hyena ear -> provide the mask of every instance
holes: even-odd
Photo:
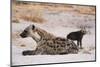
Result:
[[[32,30],[36,29],[35,28],[34,24],[33,26],[32,24]]]

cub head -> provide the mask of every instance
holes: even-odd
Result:
[[[82,29],[80,30],[82,34],[86,34],[87,33],[86,29]]]
[[[85,35],[86,33],[87,35],[87,29],[86,28],[88,27],[84,26],[80,26],[81,30],[80,29],[81,34]]]

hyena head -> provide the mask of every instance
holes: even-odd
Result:
[[[86,29],[84,28],[80,30],[83,35],[87,33]]]
[[[24,30],[20,35],[22,38],[30,37],[35,34],[36,30],[36,27],[33,25],[31,25],[26,28]]]

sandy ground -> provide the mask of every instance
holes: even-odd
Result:
[[[65,12],[61,12],[45,10],[43,13],[43,19],[44,17],[46,21],[45,22],[41,24],[33,22],[31,22],[20,19],[20,23],[12,23],[12,65],[19,65],[36,64],[53,63],[68,62],[85,61],[91,61],[95,60],[95,15],[81,14],[77,14],[71,11],[71,12],[69,11]],[[36,47],[36,43],[33,39],[29,37],[25,38],[21,38],[19,35],[26,27],[30,25],[31,24],[33,24],[55,35],[55,36],[66,37],[68,33],[71,33],[69,32],[80,30],[80,26],[87,26],[86,29],[88,32],[83,38],[83,45],[84,49],[81,49],[78,54],[74,54],[58,55],[40,55],[28,56],[24,56],[22,55],[22,51],[27,50],[35,49]]]

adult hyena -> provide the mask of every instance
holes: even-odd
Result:
[[[23,53],[21,54],[26,55],[33,55],[42,54],[40,55],[47,54],[52,55],[63,54],[74,53],[78,53],[78,48],[76,44],[72,41],[71,40],[67,40],[66,38],[57,37],[52,34],[47,32],[44,30],[37,27],[33,25],[31,25],[27,27],[20,35],[22,38],[31,37],[36,41],[37,45],[36,49],[34,50],[29,50],[23,51]]]

